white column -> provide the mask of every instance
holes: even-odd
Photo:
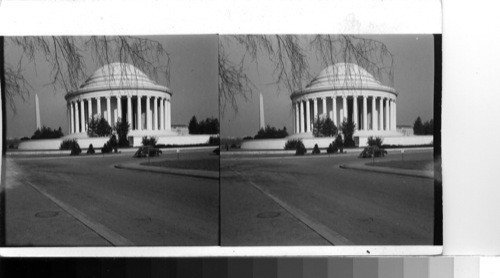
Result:
[[[154,113],[153,120],[153,130],[158,130],[158,97],[154,97],[154,108],[153,115]]]
[[[343,108],[342,106],[343,112],[343,116],[342,114],[343,118],[341,120],[342,123],[345,120],[347,120],[347,98],[344,94],[344,96],[342,96],[343,100]]]
[[[358,109],[357,100],[357,96],[353,96],[353,121],[355,125],[355,130],[357,130],[359,129],[358,118]]]
[[[119,117],[120,121],[122,120],[122,109],[121,96],[117,96],[117,102],[118,118],[116,120],[117,122]]]
[[[372,97],[372,130],[376,130],[378,129],[377,127],[376,110],[376,97]]]
[[[75,101],[75,128],[76,126],[75,131],[75,133],[79,133],[80,131],[80,125],[79,108],[78,101]]]
[[[170,101],[167,97],[165,100],[165,128],[166,130],[170,130],[171,129],[170,112]]]
[[[74,103],[72,102],[70,102],[70,134],[75,133],[75,120]]]
[[[336,96],[334,96],[336,95],[332,96],[332,107],[333,121],[336,126],[339,127],[339,125],[337,121],[337,107]]]
[[[379,130],[383,130],[384,125],[383,116],[383,99],[384,98],[380,97],[379,102],[378,119],[378,128]]]
[[[127,120],[130,126],[130,129],[133,130],[132,113],[132,100],[130,95],[128,95],[127,98]]]
[[[313,103],[314,107],[313,105],[313,118],[311,122],[314,123],[314,122],[318,117],[318,107],[317,98],[314,98]]]
[[[113,126],[113,123],[111,117],[111,103],[110,98],[108,95],[106,98],[106,103],[107,107],[106,108],[107,116],[107,120],[110,126]]]
[[[304,131],[304,124],[305,108],[305,103],[302,101],[300,101],[300,108],[301,106],[300,113],[300,126],[299,133],[303,133]]]
[[[389,103],[387,98],[385,98],[385,127],[384,131],[385,130],[389,130]]]
[[[143,96],[139,95],[137,97],[137,130],[142,130],[142,115],[141,98]]]
[[[328,98],[324,97],[322,99],[322,113],[326,115],[327,118],[328,116],[327,110],[326,99]]]
[[[99,118],[102,117],[101,101],[101,97],[97,97],[97,113]]]
[[[147,124],[146,129],[148,130],[152,130],[152,126],[150,106],[150,95],[146,96],[146,122]]]
[[[67,104],[67,113],[68,129],[68,134],[71,133],[71,124],[70,117],[71,119],[71,114],[70,109],[71,111],[69,104]]]
[[[309,100],[306,100],[306,119],[305,117],[306,125],[306,132],[310,132],[311,130],[311,117],[310,108],[310,104]]]
[[[396,107],[396,101],[394,98],[393,103],[393,130],[396,130],[397,128],[396,113],[397,112]]]
[[[368,130],[368,124],[367,107],[367,96],[365,95],[363,95],[363,130]]]
[[[92,115],[92,98],[88,98],[90,99],[87,99],[88,109],[88,121],[89,121],[93,118]]]
[[[84,105],[84,101],[83,98],[80,102],[80,106],[81,112],[80,110],[81,116],[81,120],[80,118],[81,124],[81,132],[86,132],[85,121],[85,112]]]
[[[299,103],[297,100],[295,103],[295,134],[301,133],[300,132],[300,108]]]
[[[165,109],[164,105],[165,103],[163,98],[160,98],[160,130],[165,130]]]

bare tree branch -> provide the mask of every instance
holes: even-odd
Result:
[[[22,51],[20,61],[25,60],[37,67],[37,58],[42,57],[51,67],[50,72],[51,80],[47,83],[55,88],[60,86],[67,92],[76,90],[88,76],[87,69],[91,63],[93,68],[95,63],[99,67],[115,62],[132,64],[157,82],[159,74],[164,74],[168,83],[170,79],[170,55],[159,42],[151,39],[127,36],[111,37],[102,36],[82,37],[71,37],[59,36],[57,37],[11,37],[6,39],[6,44],[10,43],[13,47],[19,47]],[[10,96],[9,101],[10,106],[15,110],[14,98],[18,96],[25,100],[32,88],[19,71],[7,66],[6,71],[10,76],[7,82],[6,93]],[[166,65],[160,62],[162,58],[166,58]],[[89,52],[91,57],[90,62],[86,58]],[[121,72],[127,74],[125,70]]]
[[[382,42],[372,39],[351,35],[319,35],[313,36],[279,35],[270,36],[266,35],[238,35],[220,37],[219,50],[219,68],[220,94],[221,112],[223,113],[228,103],[237,112],[237,98],[241,97],[247,101],[252,92],[252,88],[246,85],[251,84],[243,65],[249,62],[254,63],[258,71],[259,63],[259,56],[272,62],[274,82],[278,87],[284,85],[290,93],[303,88],[304,82],[308,82],[311,78],[309,62],[311,58],[307,54],[308,47],[315,52],[316,60],[326,67],[341,62],[345,62],[346,67],[350,67],[350,64],[356,64],[363,68],[380,80],[388,80],[392,85],[393,81],[393,56]],[[240,67],[234,67],[235,63],[229,60],[225,52],[227,47],[235,47],[243,47],[245,54],[239,60]],[[361,82],[360,73],[350,68],[346,68],[344,73],[351,75],[349,79]],[[226,78],[229,74],[234,78]],[[250,56],[250,62],[245,58]]]

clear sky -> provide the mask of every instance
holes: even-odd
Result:
[[[434,76],[434,56],[433,35],[371,35],[363,37],[379,40],[384,43],[394,56],[394,87],[399,95],[397,99],[397,125],[412,125],[419,115],[424,122],[433,118]],[[293,132],[293,119],[290,92],[283,86],[278,87],[274,83],[276,78],[273,74],[273,65],[262,57],[258,61],[258,67],[249,63],[246,67],[248,75],[256,87],[248,101],[242,98],[238,99],[238,109],[237,113],[229,107],[225,110],[221,122],[221,137],[235,137],[254,136],[259,128],[259,93],[263,93],[266,124],[279,128],[286,127],[289,132]],[[245,51],[237,44],[233,42],[225,50],[231,60],[237,63]],[[309,65],[313,76],[317,75],[324,67],[317,59],[313,50],[308,50]],[[382,82],[386,85],[392,85]]]
[[[187,124],[194,114],[199,120],[209,117],[219,117],[218,100],[218,39],[216,35],[188,35],[184,36],[153,36],[149,38],[159,41],[170,55],[171,60],[170,67],[170,84],[164,76],[159,76],[158,83],[168,87],[173,91],[172,102],[172,124]],[[54,89],[51,85],[47,85],[50,81],[50,66],[40,57],[36,58],[37,65],[36,69],[24,59],[24,75],[33,88],[31,95],[24,102],[20,97],[15,100],[17,113],[13,112],[7,103],[7,138],[29,136],[33,134],[36,128],[35,115],[35,93],[38,94],[40,104],[41,124],[53,128],[61,127],[64,134],[68,134],[68,125],[65,96],[66,93],[63,88]],[[8,64],[17,65],[21,51],[9,44],[7,36],[5,48],[5,60]],[[87,63],[88,77],[98,68],[91,59],[87,57]]]

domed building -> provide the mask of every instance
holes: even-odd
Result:
[[[312,137],[313,121],[319,117],[329,117],[338,128],[344,120],[352,120],[356,126],[355,136],[395,136],[400,135],[396,130],[396,107],[397,93],[393,88],[383,85],[367,71],[358,65],[350,63],[337,63],[326,68],[303,89],[292,93],[291,97],[293,108],[295,137]]]
[[[93,118],[104,117],[112,127],[119,119],[126,119],[130,125],[129,136],[158,136],[171,134],[171,101],[172,93],[169,88],[157,84],[141,71],[132,65],[124,63],[113,63],[101,67],[76,90],[68,92],[65,97],[67,104],[70,137],[86,137],[89,120]]]

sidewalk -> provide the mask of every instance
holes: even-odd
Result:
[[[4,159],[3,162],[6,166],[5,177],[6,204],[5,205],[6,212],[5,216],[6,226],[6,244],[11,247],[16,246],[20,247],[41,246],[108,246],[112,244],[106,240],[93,230],[80,221],[63,205],[61,207],[61,202],[55,202],[53,197],[44,190],[43,186],[32,183],[26,178],[15,162],[9,159]]]
[[[152,166],[140,165],[145,161],[141,161],[117,164],[113,167],[120,169],[124,169],[157,173],[158,173],[187,176],[201,178],[215,179],[218,180],[220,175],[219,171],[211,171],[191,169],[169,168],[157,166]]]
[[[363,160],[363,161],[340,165],[340,168],[345,169],[359,170],[380,173],[399,175],[423,178],[434,179],[434,171],[411,170],[377,166],[365,165],[371,163],[367,160]]]

